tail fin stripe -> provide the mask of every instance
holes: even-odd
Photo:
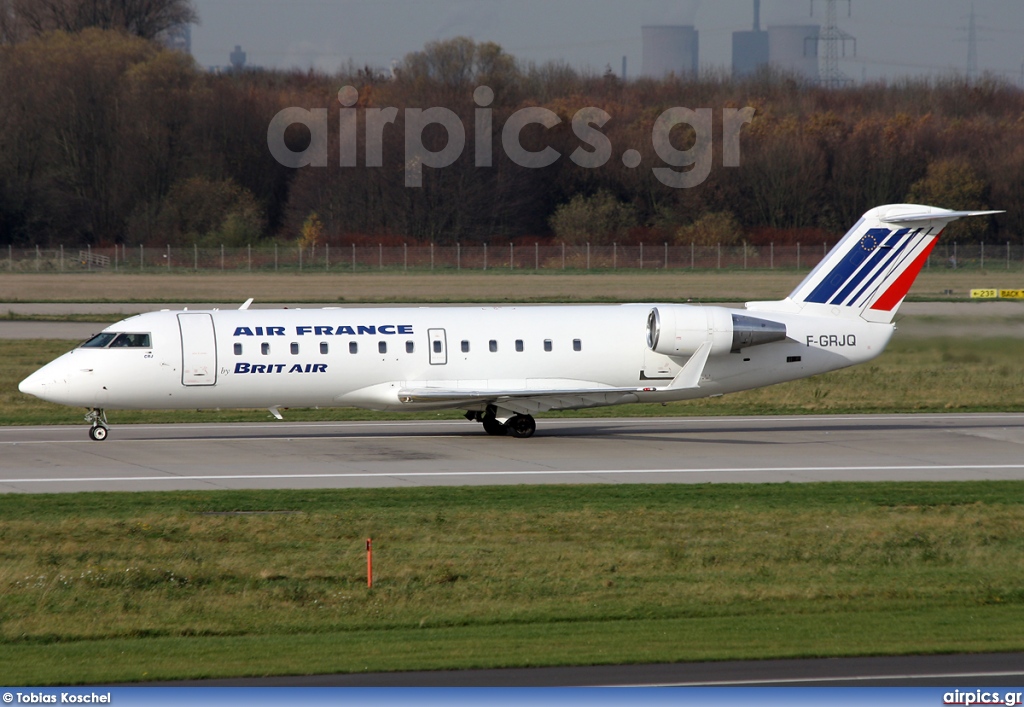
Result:
[[[912,233],[897,247],[892,249],[879,270],[881,277],[873,278],[862,287],[857,292],[849,301],[849,306],[863,306],[873,293],[878,291],[891,272],[898,271],[908,256],[921,242],[918,238],[926,230],[922,227]],[[932,232],[931,227],[923,236],[927,236]]]
[[[915,279],[923,267],[938,240],[935,236],[926,246],[910,266],[906,268],[892,285],[870,308],[874,310],[891,311],[901,302],[908,292]]]
[[[870,258],[856,276],[851,279],[838,295],[831,300],[829,304],[844,304],[850,295],[855,290],[864,282],[864,288],[868,288],[880,272],[885,272],[889,263],[905,248],[908,241],[899,242],[910,229],[902,229],[891,233],[873,248]]]
[[[837,265],[820,282],[806,299],[807,302],[827,303],[869,257],[874,245],[885,238],[892,232],[888,229],[882,228],[875,228],[868,231],[858,243],[853,244]],[[865,243],[872,243],[871,251],[865,247]]]
[[[865,294],[876,289],[887,274],[904,255],[906,250],[913,242],[917,232],[911,234],[904,238],[910,229],[901,229],[895,233],[891,243],[884,244],[885,250],[881,250],[880,261],[878,266],[871,277],[861,282],[856,292],[846,303],[850,306],[855,306],[854,303],[860,301]]]
[[[874,279],[870,286],[864,289],[853,306],[861,308],[866,306],[878,297],[879,291],[892,285],[886,283],[895,272],[897,278],[908,267],[907,263],[913,261],[919,249],[918,247],[924,242],[925,238],[910,238],[905,245],[906,247],[887,266],[878,278]]]

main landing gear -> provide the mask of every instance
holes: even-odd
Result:
[[[108,428],[105,411],[99,408],[93,408],[85,417],[85,421],[92,425],[89,431],[90,438],[95,441],[102,441],[106,439],[108,435]]]
[[[486,433],[493,436],[504,436],[509,435],[516,438],[529,438],[536,432],[536,422],[532,415],[526,414],[515,414],[502,421],[498,419],[496,407],[490,405],[485,412],[470,412],[465,415],[468,419],[481,422]]]

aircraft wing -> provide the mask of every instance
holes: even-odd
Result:
[[[616,388],[604,387],[549,389],[511,389],[507,390],[491,389],[470,390],[466,389],[429,387],[423,388],[402,389],[398,394],[399,401],[406,403],[444,402],[455,408],[464,405],[494,404],[520,414],[527,414],[556,409],[568,409],[606,405],[636,401],[638,393],[652,388],[628,387]]]
[[[668,386],[659,388],[651,387],[610,387],[584,381],[557,381],[565,387],[537,388],[499,388],[428,386],[404,388],[399,391],[398,398],[403,403],[442,402],[454,407],[485,404],[493,404],[520,414],[527,414],[556,409],[570,409],[637,402],[639,393],[698,388],[701,376],[710,354],[711,344],[705,341],[694,353]]]

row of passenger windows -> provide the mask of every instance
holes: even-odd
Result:
[[[443,352],[443,342],[435,339],[432,343],[433,352],[439,354]],[[260,351],[262,355],[269,355],[271,351],[271,344],[263,341],[260,345]],[[377,342],[378,353],[383,354],[389,352],[386,340]],[[515,352],[525,352],[524,340],[518,339],[514,341]],[[358,354],[358,342],[351,340],[348,344],[349,354]],[[325,355],[329,353],[329,342],[319,342],[319,353]],[[551,339],[545,339],[543,343],[543,351],[548,352],[553,352],[553,343]],[[499,352],[498,341],[491,339],[488,344],[488,351],[493,352]],[[415,352],[415,345],[413,341],[405,341],[405,352],[411,354]],[[290,345],[290,353],[297,356],[300,352],[299,343],[293,341]],[[461,351],[468,354],[471,350],[470,342],[466,340],[461,340]],[[582,351],[582,343],[580,339],[574,339],[572,345],[573,351]],[[243,355],[243,344],[236,342],[234,346],[234,355]]]

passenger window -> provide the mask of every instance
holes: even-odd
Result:
[[[414,353],[414,342],[412,341],[407,341],[406,344],[406,352],[410,354]]]
[[[524,345],[523,340],[516,340],[515,343],[515,350],[518,352],[523,352],[524,350]]]
[[[299,352],[299,344],[296,342],[292,342],[290,345],[290,350],[292,355],[297,355]]]
[[[489,348],[490,352],[497,352],[498,350],[498,345],[496,340],[490,340],[489,343]]]
[[[467,340],[463,340],[461,343],[461,351],[464,353],[468,353],[470,350],[470,342]]]
[[[269,343],[263,342],[265,343],[261,343],[261,351],[262,355],[268,355],[270,352],[270,347]]]
[[[356,354],[358,351],[358,343],[354,341],[350,341],[349,344],[349,350],[350,354]]]
[[[234,354],[237,355],[242,355],[243,351],[243,347],[241,343],[235,343],[234,346]]]
[[[544,351],[547,352],[551,352],[552,350],[552,340],[548,339],[544,339]]]
[[[325,355],[328,354],[329,346],[327,342],[320,342],[319,346],[320,350],[320,353]]]
[[[573,350],[578,352],[582,350],[581,340],[579,339],[574,339],[573,342]]]
[[[379,341],[378,344],[378,349],[379,353],[384,354],[388,353],[387,352],[387,343],[384,341]]]
[[[438,354],[442,353],[442,342],[439,340],[435,340],[433,343],[433,349],[434,353],[438,353]]]

